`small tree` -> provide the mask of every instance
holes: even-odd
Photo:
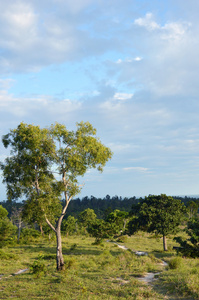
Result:
[[[104,238],[110,238],[112,237],[119,232],[118,226],[117,228],[115,225],[115,224],[107,222],[101,219],[96,219],[96,221],[89,225],[87,231],[88,229],[88,232],[91,236],[96,238],[96,242],[97,244],[101,242]]]
[[[118,229],[119,231],[123,231],[125,230],[127,221],[129,214],[128,212],[117,210],[119,209],[117,209],[112,212],[110,212],[106,218],[106,222],[116,225],[114,226],[119,228]]]
[[[12,224],[12,223],[7,216],[8,215],[8,211],[0,205],[0,247],[4,245],[13,235],[16,231],[17,227]]]
[[[5,147],[11,146],[11,154],[1,165],[4,178],[3,182],[7,184],[7,195],[9,199],[17,199],[25,196],[30,205],[34,204],[34,208],[39,217],[42,216],[50,227],[56,233],[57,247],[57,269],[60,270],[64,268],[64,261],[62,253],[61,230],[61,224],[71,199],[80,192],[81,188],[78,180],[79,176],[83,176],[89,168],[96,168],[101,172],[107,161],[111,158],[112,154],[109,148],[104,146],[96,136],[96,131],[89,122],[82,122],[77,124],[77,131],[68,131],[65,126],[57,123],[49,128],[41,128],[37,126],[20,123],[18,127],[4,136],[2,140]],[[64,197],[64,207],[61,206],[61,198]]]
[[[178,227],[181,223],[186,211],[186,207],[184,205],[181,201],[177,199],[173,199],[172,197],[162,194],[157,196],[153,195],[150,195],[143,200],[137,205],[133,205],[133,212],[135,215],[133,219],[130,223],[130,232],[140,229],[145,230],[149,232],[154,232],[163,236],[163,245],[164,251],[167,251],[167,247],[166,238],[167,235],[176,232]]]
[[[93,209],[88,208],[81,212],[78,216],[78,223],[83,227],[85,232],[86,232],[86,229],[90,226],[88,225],[92,225],[95,221],[97,217]]]

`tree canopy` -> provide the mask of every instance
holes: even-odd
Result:
[[[186,207],[184,205],[180,200],[171,197],[161,193],[161,195],[150,195],[143,200],[137,205],[133,205],[132,214],[136,216],[133,219],[130,223],[130,231],[133,232],[134,230],[143,229],[149,232],[154,232],[163,236],[163,242],[164,250],[167,250],[166,237],[168,234],[175,233],[183,218],[186,211]]]
[[[4,135],[2,140],[5,148],[11,147],[10,154],[1,165],[3,172],[3,181],[7,186],[7,193],[8,199],[18,199],[24,196],[27,200],[26,207],[26,212],[32,212],[32,217],[36,218],[39,223],[43,218],[56,234],[58,242],[57,245],[57,268],[60,269],[63,264],[60,229],[62,220],[66,212],[68,206],[72,198],[79,193],[82,187],[79,182],[79,178],[85,174],[88,169],[95,168],[102,172],[107,161],[112,158],[112,153],[110,149],[102,144],[100,140],[96,137],[96,129],[88,122],[79,122],[76,131],[68,130],[65,125],[57,123],[47,128],[43,128],[30,124],[20,123],[16,129],[11,130],[8,134]],[[64,198],[64,206],[61,205],[61,198]]]

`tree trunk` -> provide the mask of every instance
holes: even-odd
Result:
[[[17,239],[19,243],[19,241],[21,232],[21,228],[22,222],[21,219],[18,224],[18,236]]]
[[[63,270],[64,270],[64,262],[62,252],[62,247],[61,236],[61,232],[59,228],[58,227],[56,232],[57,246],[57,258],[56,256],[57,264],[57,269],[58,271]]]
[[[40,223],[39,228],[40,226],[40,231],[43,237],[44,235],[43,227]]]
[[[164,251],[167,251],[167,244],[166,237],[167,236],[163,235],[163,245]]]

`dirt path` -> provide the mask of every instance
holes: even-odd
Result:
[[[156,276],[160,274],[162,272],[149,272],[151,273],[146,273],[145,275],[141,277],[137,277],[138,280],[147,284],[151,284],[156,280]],[[137,251],[130,249],[123,245],[121,245],[115,242],[111,242],[115,244],[120,248],[124,250],[130,250],[134,253],[139,256],[143,256],[146,255],[147,257],[148,253],[147,252],[139,251]],[[161,263],[165,268],[168,264],[165,261],[162,261]],[[112,241],[107,241],[110,242]]]
[[[25,271],[30,270],[28,268],[26,269],[22,269],[13,274],[9,275],[5,277],[4,278],[4,274],[1,274],[0,276],[0,280],[3,279],[10,278],[8,277],[19,275],[22,273],[27,272]]]

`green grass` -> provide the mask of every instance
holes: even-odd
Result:
[[[177,266],[172,269],[165,270],[159,276],[158,280],[154,282],[153,286],[149,286],[139,281],[137,277],[141,276],[148,272],[158,272],[163,270],[163,266],[159,264],[158,256],[163,256],[168,261],[175,258],[175,253],[171,251],[165,255],[162,250],[162,243],[161,238],[153,237],[139,232],[136,236],[126,238],[124,244],[127,248],[143,251],[149,251],[149,256],[138,257],[130,251],[126,251],[121,249],[113,243],[104,242],[102,245],[93,245],[94,239],[89,237],[74,236],[74,237],[63,238],[63,251],[66,269],[62,272],[56,272],[56,265],[55,254],[56,252],[55,241],[51,242],[39,240],[33,244],[27,245],[18,245],[14,247],[0,249],[0,274],[3,274],[0,281],[0,299],[49,299],[53,300],[67,299],[76,300],[81,299],[89,300],[140,299],[199,299],[199,293],[198,289],[199,285],[198,278],[199,260],[183,260],[185,263],[172,263]],[[26,268],[30,269],[26,272],[15,276],[8,276]],[[172,240],[168,240],[172,247]],[[33,265],[37,271],[33,272]],[[40,268],[44,271],[39,272]],[[169,298],[171,294],[173,298]],[[181,298],[177,298],[179,294]]]

